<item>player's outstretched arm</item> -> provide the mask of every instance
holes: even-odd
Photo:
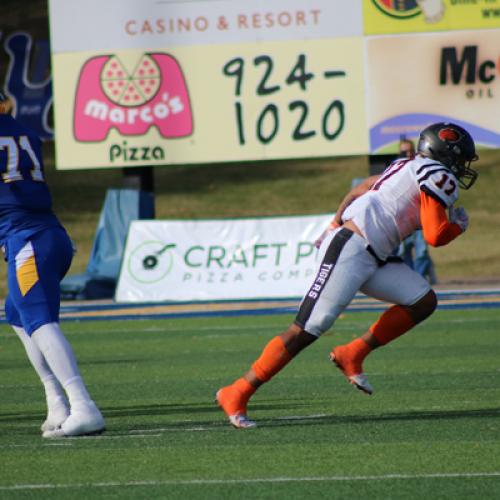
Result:
[[[446,245],[466,230],[468,219],[463,208],[459,212],[464,214],[464,222],[462,225],[459,220],[454,221],[452,216],[451,222],[448,218],[445,207],[437,200],[428,194],[422,191],[420,195],[421,199],[421,208],[420,210],[421,222],[424,238],[429,245],[436,247]]]

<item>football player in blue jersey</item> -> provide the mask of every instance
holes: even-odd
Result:
[[[7,263],[8,295],[5,301],[6,318],[23,343],[28,357],[44,385],[48,412],[47,417],[41,427],[43,438],[76,436],[102,432],[105,425],[103,416],[90,396],[79,372],[74,354],[59,325],[60,295],[60,282],[69,268],[73,254],[72,243],[65,230],[53,212],[51,206],[51,196],[44,177],[41,149],[41,141],[38,136],[15,120],[9,113],[9,100],[0,92],[0,241]]]

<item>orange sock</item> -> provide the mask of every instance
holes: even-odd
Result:
[[[269,380],[285,366],[292,358],[280,336],[275,337],[267,344],[259,358],[255,361],[252,367],[258,379],[263,382],[267,382]]]
[[[384,345],[392,341],[414,327],[416,323],[407,309],[399,305],[394,305],[383,313],[377,322],[376,322],[368,329],[372,334],[380,345]]]
[[[232,387],[240,393],[246,401],[255,393],[256,389],[252,384],[243,377],[242,377],[232,383]]]
[[[357,363],[361,363],[364,359],[372,350],[370,346],[361,338],[357,338],[346,345],[344,347],[351,356],[353,362]]]

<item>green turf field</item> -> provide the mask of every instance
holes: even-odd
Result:
[[[334,330],[315,343],[254,397],[249,413],[260,425],[258,429],[240,432],[228,426],[221,412],[213,404],[213,391],[242,374],[259,353],[264,343],[287,325],[293,316],[251,316],[144,321],[67,322],[62,325],[78,356],[81,369],[93,395],[104,411],[108,429],[102,436],[75,439],[41,440],[39,427],[45,415],[41,387],[17,339],[5,324],[0,325],[0,498],[179,498],[282,499],[325,498],[435,499],[500,498],[500,309],[438,311],[430,320],[391,345],[374,352],[364,366],[376,391],[371,398],[351,388],[326,358],[333,344],[344,342],[364,331],[377,313],[346,313],[336,324]]]

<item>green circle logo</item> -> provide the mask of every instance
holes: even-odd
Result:
[[[167,244],[161,241],[147,241],[142,243],[131,252],[127,261],[127,267],[132,278],[138,282],[152,284],[160,281],[168,275],[173,267],[173,254],[170,250],[174,248],[176,244]]]

